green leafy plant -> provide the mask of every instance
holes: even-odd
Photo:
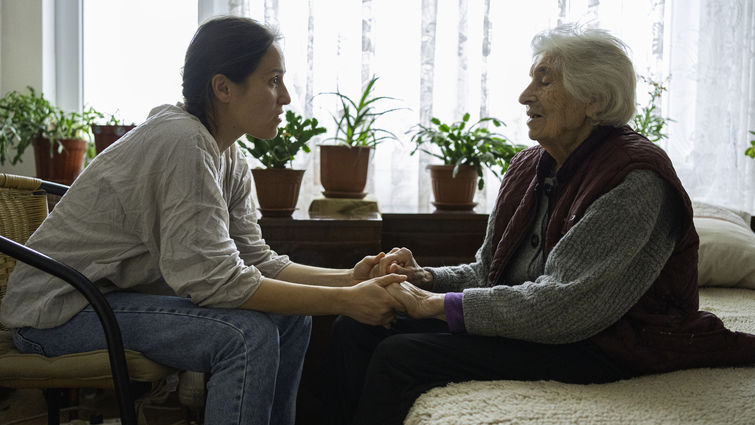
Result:
[[[52,156],[56,145],[59,153],[63,150],[63,145],[58,141],[65,139],[80,138],[91,135],[90,125],[102,115],[92,108],[79,112],[66,112],[55,106],[41,94],[38,95],[32,87],[27,87],[27,93],[12,91],[0,98],[0,166],[8,161],[12,164],[18,163],[26,149],[34,138],[41,137],[51,141],[50,152]]]
[[[91,134],[91,125],[104,116],[90,107],[81,113],[75,112],[66,112],[57,108],[49,124],[47,131],[43,132],[44,137],[54,140],[80,138]]]
[[[279,128],[276,137],[270,140],[260,139],[249,135],[245,135],[250,145],[241,140],[237,141],[240,146],[251,155],[262,162],[266,168],[283,168],[294,159],[295,155],[301,150],[307,153],[312,152],[307,143],[312,137],[326,132],[325,127],[318,127],[318,120],[314,118],[303,119],[303,117],[290,110],[286,112],[286,125]]]
[[[389,131],[376,127],[375,122],[382,116],[388,113],[403,108],[395,108],[381,111],[376,109],[377,102],[384,100],[395,100],[395,98],[382,96],[374,97],[372,91],[379,77],[373,77],[366,85],[357,103],[339,91],[326,93],[337,96],[341,104],[341,109],[338,116],[333,117],[336,124],[336,132],[334,137],[328,140],[335,140],[344,145],[351,147],[374,147],[385,139],[396,139],[395,135]]]
[[[482,189],[484,185],[483,166],[489,169],[499,178],[496,168],[500,169],[500,175],[507,170],[510,160],[520,151],[527,146],[510,143],[502,134],[490,131],[480,124],[490,123],[497,127],[505,125],[502,121],[491,117],[484,117],[469,126],[470,114],[466,113],[461,120],[450,124],[443,123],[437,118],[432,118],[430,127],[419,124],[412,131],[412,140],[416,145],[411,155],[420,150],[441,160],[446,165],[454,165],[453,175],[457,176],[459,165],[469,165],[476,169],[478,177],[478,189]],[[427,144],[438,147],[440,152],[424,148]]]
[[[56,117],[51,124],[50,131],[45,137],[52,141],[57,141],[63,139],[73,139],[87,137],[87,141],[84,159],[84,167],[96,156],[96,150],[94,142],[91,137],[91,127],[98,119],[102,119],[105,116],[90,106],[81,113],[73,112],[68,113],[58,109],[56,113]],[[59,153],[62,149],[62,144],[58,143],[58,147]],[[53,147],[56,143],[51,143],[51,156],[53,151]]]
[[[97,125],[123,126],[135,125],[135,123],[131,122],[127,124],[124,120],[119,117],[114,113],[105,115],[105,114],[98,113],[100,119],[107,117],[107,120],[94,123]]]
[[[33,88],[28,87],[28,93],[23,94],[14,90],[8,93],[0,99],[0,165],[4,165],[6,161],[15,164],[21,161],[21,157],[33,138],[43,133],[47,129],[47,124],[55,113],[56,109],[50,102],[41,95],[37,96]]]
[[[751,146],[746,149],[745,154],[746,155],[754,159],[755,159],[755,140],[750,140]],[[755,131],[750,130],[749,133],[754,136],[755,136]]]
[[[632,120],[634,130],[643,135],[651,141],[656,143],[669,137],[664,131],[669,123],[675,121],[667,117],[663,117],[658,113],[657,104],[660,100],[663,92],[668,90],[663,82],[657,82],[648,77],[640,76],[640,79],[649,85],[650,89],[649,93],[650,97],[646,106],[639,107],[637,112]]]

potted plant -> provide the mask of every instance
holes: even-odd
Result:
[[[37,96],[33,88],[28,87],[28,93],[24,94],[14,90],[4,95],[0,100],[0,165],[4,165],[7,161],[14,165],[22,161],[22,155],[31,144],[32,139],[45,131],[49,120],[55,109],[43,96]]]
[[[90,127],[94,136],[95,154],[100,153],[126,133],[136,127],[134,123],[126,124],[120,119],[115,116],[115,114],[111,114],[107,120],[102,124],[95,123]],[[103,119],[104,115],[98,113],[98,118]]]
[[[500,134],[490,131],[480,124],[490,123],[497,127],[503,125],[503,121],[490,117],[484,117],[469,126],[470,114],[466,112],[461,120],[449,125],[441,122],[438,118],[432,118],[430,126],[418,124],[412,132],[412,140],[416,145],[411,155],[420,150],[443,161],[443,165],[429,165],[434,197],[433,205],[439,210],[472,210],[476,204],[473,202],[476,189],[482,189],[484,185],[483,167],[488,168],[497,176],[496,168],[500,169],[501,174],[507,170],[509,162],[515,154],[524,149],[524,145],[511,144]],[[429,144],[434,146],[433,151],[424,147]]]
[[[10,92],[0,99],[0,165],[8,159],[12,165],[19,162],[23,153],[30,145],[34,146],[36,171],[37,177],[64,184],[70,185],[80,172],[87,144],[84,136],[89,134],[90,125],[97,117],[97,112],[90,108],[81,113],[64,111],[51,104],[42,94],[38,95],[32,87],[28,87],[28,93]]]
[[[278,128],[278,133],[274,139],[266,140],[247,135],[248,144],[241,140],[237,140],[240,147],[263,164],[264,168],[256,168],[252,170],[260,210],[263,216],[274,217],[289,217],[295,209],[297,202],[304,170],[286,168],[293,160],[296,154],[301,150],[307,153],[311,151],[307,143],[311,138],[326,131],[325,127],[318,127],[318,120],[314,118],[304,118],[289,109],[286,113],[286,126]]]
[[[640,76],[640,79],[649,85],[650,89],[649,93],[650,97],[646,106],[640,107],[632,120],[634,130],[646,137],[652,142],[657,143],[669,137],[664,133],[664,129],[669,122],[673,122],[675,120],[659,115],[656,103],[661,97],[663,92],[667,90],[663,82],[657,82],[648,77]]]
[[[378,77],[374,77],[367,83],[357,103],[339,91],[327,93],[337,96],[340,102],[341,109],[338,116],[333,116],[336,126],[335,136],[330,139],[339,142],[335,145],[320,145],[320,166],[321,180],[324,190],[323,194],[327,197],[342,198],[354,198],[361,199],[367,194],[362,191],[366,184],[370,155],[373,148],[387,138],[395,138],[394,134],[386,130],[376,127],[375,123],[378,118],[387,113],[399,109],[379,110],[375,109],[376,103],[382,100],[393,99],[389,97],[373,97],[372,91]]]
[[[751,140],[750,142],[751,146],[746,149],[745,154],[746,155],[754,159],[755,159],[755,140]],[[754,136],[755,136],[755,131],[750,130],[749,133]]]

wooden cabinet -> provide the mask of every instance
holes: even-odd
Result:
[[[394,247],[406,247],[410,249],[421,266],[455,265],[472,261],[484,238],[488,215],[469,212],[441,212],[435,213],[387,213],[349,218],[311,218],[307,216],[288,218],[263,218],[259,221],[265,241],[278,253],[288,255],[295,262],[322,267],[349,268],[366,255],[374,255],[382,250],[386,252]]]
[[[387,251],[394,247],[406,247],[410,249],[418,263],[422,266],[450,266],[472,262],[475,254],[481,245],[484,238],[488,215],[468,212],[439,212],[422,214],[396,213],[386,213],[382,215],[381,250]]]
[[[262,235],[268,245],[279,254],[286,254],[295,262],[319,267],[350,268],[366,255],[378,253],[381,248],[380,244],[381,234],[381,222],[379,216],[359,219],[328,219],[304,218],[262,218],[259,222],[262,229]]]

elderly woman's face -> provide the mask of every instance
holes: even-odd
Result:
[[[562,76],[555,66],[553,59],[547,56],[543,56],[536,60],[531,69],[531,82],[522,93],[518,101],[527,107],[529,137],[540,144],[561,163],[591,132],[592,124],[587,115],[588,105],[575,99],[564,87]]]

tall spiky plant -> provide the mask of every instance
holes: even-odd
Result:
[[[377,119],[386,114],[402,108],[394,108],[386,110],[376,110],[376,103],[382,100],[396,100],[395,98],[383,96],[373,97],[372,89],[379,77],[373,77],[366,85],[357,103],[339,91],[325,93],[337,96],[340,100],[341,108],[339,115],[333,117],[336,125],[335,135],[330,139],[350,147],[374,147],[381,142],[387,139],[396,139],[395,135],[391,132],[375,126]]]

